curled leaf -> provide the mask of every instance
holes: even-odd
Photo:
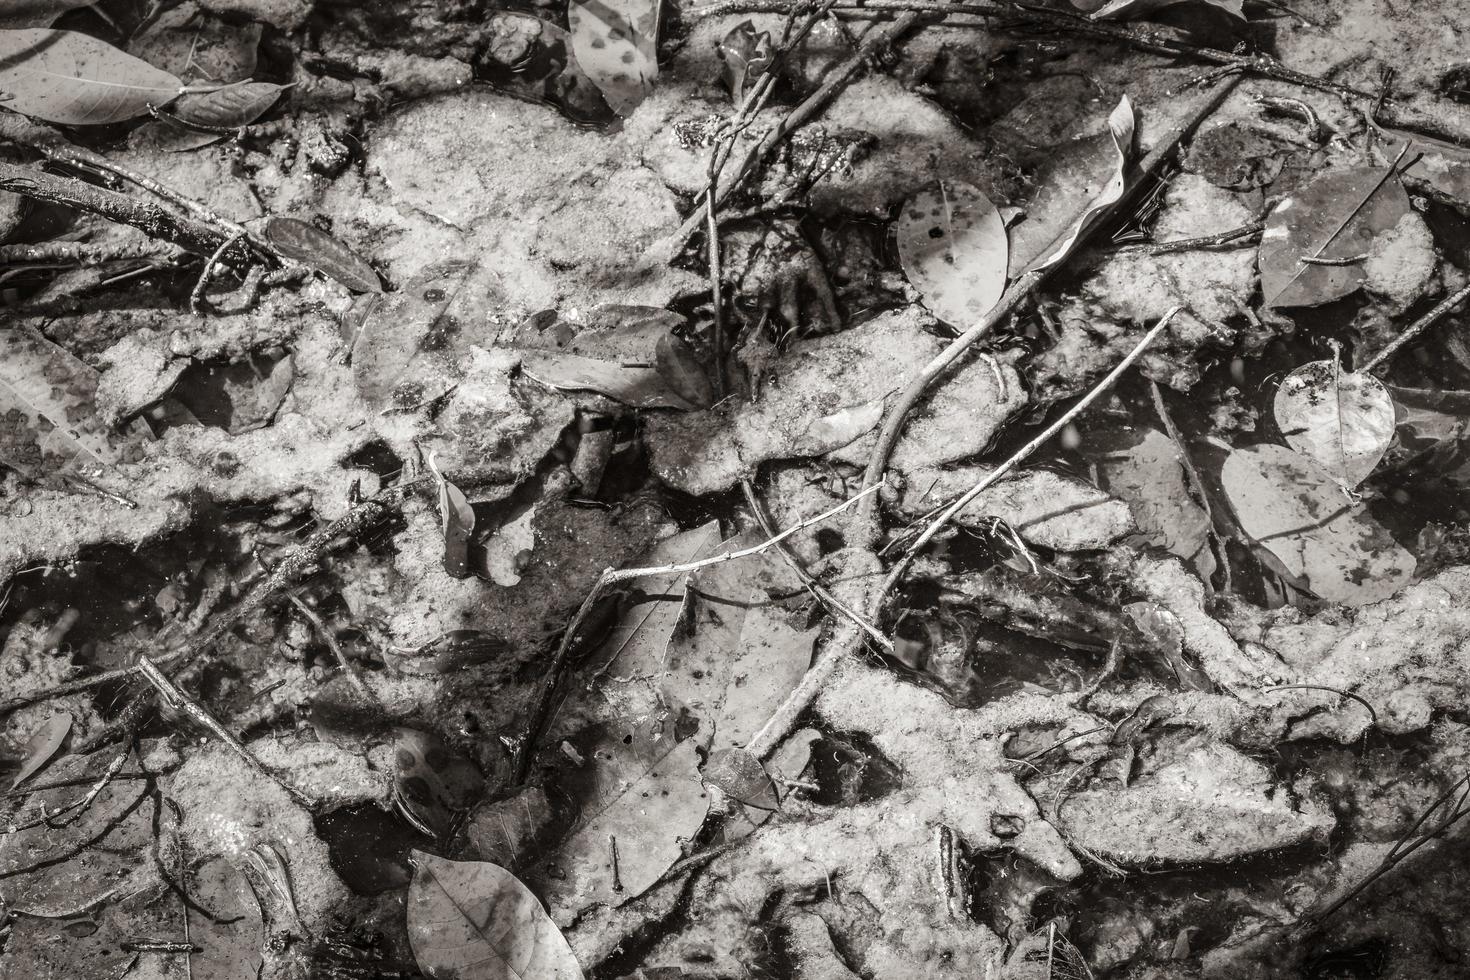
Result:
[[[265,231],[267,239],[283,254],[302,263],[353,290],[360,292],[382,292],[382,285],[376,273],[369,264],[338,239],[308,223],[294,218],[274,217],[267,223]]]
[[[531,891],[506,869],[488,862],[457,862],[416,850],[410,856],[416,871],[409,888],[407,907],[407,932],[417,964],[429,977],[462,980],[580,980],[584,976],[568,944]]]
[[[567,11],[573,49],[578,65],[602,92],[610,107],[621,116],[627,116],[650,92],[658,71],[656,47],[660,3],[656,0],[571,0]]]
[[[460,489],[443,477],[430,456],[428,466],[438,486],[439,492],[438,499],[442,530],[445,541],[445,552],[443,566],[446,573],[456,578],[467,578],[471,572],[469,561],[469,546],[476,520],[473,509],[465,495]]]
[[[718,51],[722,64],[722,77],[731,94],[732,100],[738,105],[742,103],[746,90],[770,65],[774,55],[774,48],[769,31],[757,32],[750,20],[745,20],[730,30],[719,44]]]
[[[920,294],[922,301],[938,319],[957,327],[969,326],[990,310],[1003,293],[1006,283],[1009,249],[1005,226],[995,205],[977,188],[959,181],[940,181],[936,187],[916,193],[903,206],[897,224],[897,244],[904,272]]]
[[[180,79],[95,38],[77,32],[37,28],[0,31],[0,92],[5,95],[4,108],[53,123],[84,125],[118,122],[144,114],[149,105],[162,105],[177,97],[182,84]]]
[[[1121,200],[1127,188],[1127,168],[1131,156],[1135,125],[1134,109],[1126,94],[1108,117],[1108,135],[1074,143],[1042,177],[1041,191],[1027,208],[1027,218],[1011,231],[1010,269],[1013,277],[1054,266],[1065,260],[1083,236]]]
[[[1321,464],[1341,485],[1351,490],[1370,475],[1389,447],[1395,431],[1395,411],[1392,398],[1382,382],[1368,374],[1342,371],[1336,359],[1308,363],[1291,372],[1279,386],[1273,404],[1275,418],[1284,438],[1293,449]]]

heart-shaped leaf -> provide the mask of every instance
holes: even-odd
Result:
[[[1266,219],[1258,257],[1264,303],[1270,307],[1315,306],[1348,296],[1363,285],[1364,261],[1371,250],[1375,236],[1393,229],[1410,211],[1409,197],[1391,169],[1365,167],[1324,173],[1278,203]]]
[[[488,862],[457,862],[416,850],[410,856],[416,871],[409,888],[407,907],[407,932],[418,966],[433,980],[578,980],[584,976],[568,944],[530,890],[506,869]]]
[[[602,92],[610,107],[621,116],[627,116],[650,92],[658,70],[656,51],[660,0],[571,0],[567,11],[573,49],[578,65]]]
[[[283,254],[302,263],[353,290],[360,292],[382,292],[382,285],[376,273],[369,264],[338,239],[306,222],[286,217],[272,217],[267,224],[265,231],[267,239]]]
[[[1355,606],[1387,598],[1409,583],[1417,563],[1414,556],[1395,542],[1368,512],[1365,506],[1350,499],[1330,472],[1311,459],[1285,447],[1265,444],[1232,451],[1221,470],[1221,482],[1242,529],[1322,598]]]
[[[940,181],[936,187],[914,194],[902,207],[896,229],[898,249],[905,275],[918,290],[926,307],[940,320],[961,328],[979,320],[992,308],[1005,289],[1009,253],[1005,226],[995,205],[977,188],[959,181]]]
[[[47,121],[72,125],[102,124],[126,120],[145,113],[149,105],[163,105],[179,95],[180,79],[95,38],[76,32],[34,28],[19,30],[0,30],[0,92],[5,94],[4,108]]]
[[[1291,372],[1279,386],[1273,404],[1274,417],[1289,446],[1319,463],[1348,490],[1357,486],[1371,473],[1389,447],[1395,431],[1395,411],[1392,398],[1382,382],[1368,374],[1342,371],[1336,359],[1308,363]]]
[[[1108,134],[1072,143],[1062,151],[1053,165],[1042,172],[1039,192],[1026,208],[1026,218],[1011,229],[1009,266],[1013,277],[1054,266],[1065,260],[1082,237],[1121,200],[1127,188],[1127,168],[1132,148],[1136,120],[1131,102],[1125,94],[1108,118]]]

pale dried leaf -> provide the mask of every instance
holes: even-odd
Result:
[[[1336,360],[1323,360],[1306,364],[1289,373],[1278,388],[1273,404],[1275,420],[1290,447],[1318,462],[1346,488],[1354,488],[1370,475],[1389,447],[1395,431],[1395,411],[1392,399],[1382,382],[1368,374],[1343,371]]]
[[[76,32],[36,28],[17,30],[0,30],[0,92],[5,94],[4,108],[50,122],[77,125],[119,122],[145,113],[149,105],[163,105],[179,95],[180,79],[95,38]]]
[[[1005,289],[1009,246],[1005,227],[995,206],[977,187],[958,181],[940,181],[937,187],[916,193],[902,206],[896,227],[897,246],[904,271],[927,308],[939,319],[961,329],[979,320],[992,308]]]
[[[1222,468],[1221,481],[1242,530],[1274,555],[1291,573],[1305,579],[1312,591],[1330,601],[1359,605],[1390,597],[1411,580],[1417,561],[1368,512],[1363,504],[1350,500],[1333,475],[1315,461],[1283,446],[1264,444],[1233,451]]]
[[[456,578],[464,578],[470,575],[469,556],[469,546],[474,530],[476,519],[473,509],[464,493],[441,474],[431,456],[428,461],[428,467],[438,487],[438,503],[445,548],[443,566],[446,573]]]
[[[660,4],[655,0],[571,0],[568,7],[568,19],[574,55],[580,68],[600,89],[609,105],[618,115],[627,116],[649,94],[658,71],[656,52]]]
[[[46,766],[58,752],[71,730],[73,723],[73,717],[64,711],[52,715],[36,729],[23,748],[23,760],[22,767],[11,783],[12,790]]]
[[[415,850],[410,856],[415,869],[407,900],[407,931],[417,964],[429,977],[458,980],[580,980],[583,974],[567,942],[545,912],[534,894],[509,871],[490,862],[458,862]]]

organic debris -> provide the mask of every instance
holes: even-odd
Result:
[[[1173,0],[968,5],[580,0],[501,11],[468,4],[291,0],[21,0],[0,22],[0,978],[615,977],[1005,979],[1460,976],[1467,785],[1470,380],[1464,218],[1470,211],[1464,16],[1451,2]]]

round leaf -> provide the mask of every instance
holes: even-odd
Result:
[[[1008,258],[1008,242],[1004,224],[994,204],[979,189],[958,181],[940,181],[936,188],[918,192],[904,204],[897,223],[897,243],[902,264],[909,281],[919,290],[922,300],[935,316],[951,325],[963,327],[980,319],[992,308],[1005,289]]]
[[[1388,598],[1409,582],[1417,563],[1413,555],[1397,544],[1360,503],[1353,503],[1330,473],[1313,460],[1282,446],[1265,444],[1233,451],[1224,464],[1220,479],[1242,529],[1279,559],[1288,571],[1305,579],[1313,592],[1326,600],[1357,605]]]
[[[1390,394],[1382,383],[1370,375],[1342,371],[1335,360],[1325,360],[1308,363],[1288,374],[1276,392],[1273,408],[1275,419],[1290,447],[1319,463],[1346,488],[1354,488],[1369,475],[1388,449],[1395,430],[1395,410]]]
[[[407,929],[415,960],[426,975],[437,980],[578,980],[584,976],[568,944],[529,889],[507,870],[489,862],[455,862],[416,850],[410,856],[415,869],[407,901]]]

